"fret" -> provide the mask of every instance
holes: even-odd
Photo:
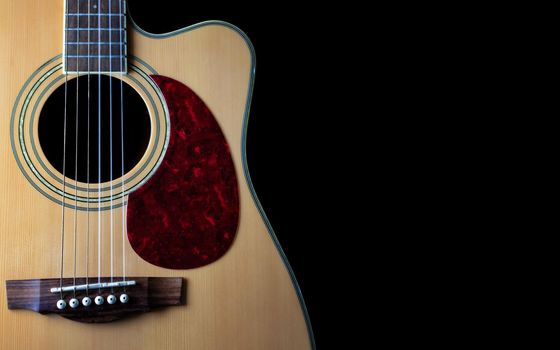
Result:
[[[65,44],[70,45],[99,45],[97,44],[106,45],[120,45],[123,43],[119,42],[68,42]]]
[[[66,33],[66,42],[82,43],[90,41],[96,42],[98,41],[105,42],[109,42],[124,45],[126,42],[126,30],[118,31],[79,31],[75,30],[68,30]]]
[[[75,29],[79,26],[81,28],[93,28],[91,29],[100,28],[122,28],[126,27],[126,18],[112,17],[100,17],[96,16],[90,17],[83,17],[76,16],[72,17],[68,17],[66,20],[66,29],[71,29],[69,28]]]
[[[92,56],[99,57],[99,55],[124,56],[125,51],[121,51],[121,46],[111,45],[75,45],[73,46],[68,46],[66,49],[66,55],[70,56],[77,55],[83,55],[88,56],[86,55]]]
[[[87,58],[89,57],[90,59],[94,57],[97,58],[117,58],[121,57],[125,58],[128,56],[122,55],[88,55],[70,55],[68,54],[64,57],[69,58]]]
[[[120,58],[111,57],[110,59],[105,57],[99,58],[95,56],[90,56],[89,59],[85,58],[67,58],[64,63],[67,68],[68,72],[79,72],[84,74],[88,72],[93,73],[97,73],[98,71],[105,72],[121,72],[121,67],[123,72],[126,72],[126,57]],[[101,65],[101,68],[98,67]]]
[[[70,31],[110,31],[119,31],[123,29],[119,28],[83,28],[79,27],[81,28],[68,28],[65,30]]]
[[[65,14],[68,16],[126,16],[125,14],[117,13],[101,13],[94,12],[90,13],[71,13]]]
[[[91,44],[79,43],[73,43],[73,45],[68,45],[65,51],[68,56],[75,55],[87,55],[91,56],[108,55],[117,56],[122,55],[126,52],[126,48],[120,45],[120,43],[102,44],[95,43]]]

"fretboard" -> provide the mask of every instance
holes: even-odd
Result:
[[[126,0],[65,0],[65,24],[63,56],[64,72],[69,73],[101,73],[121,72],[126,73],[127,69],[126,20]]]

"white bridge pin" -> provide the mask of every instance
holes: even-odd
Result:
[[[116,300],[117,300],[115,296],[111,294],[111,296],[110,294],[107,298],[107,302],[110,304],[115,304]]]
[[[57,301],[57,308],[61,310],[65,308],[66,306],[66,302],[62,299],[61,299]]]
[[[78,299],[74,298],[72,298],[69,303],[69,306],[70,304],[71,308],[75,308],[78,307],[79,303]]]
[[[121,303],[126,304],[129,300],[129,296],[125,293],[124,293],[120,295],[120,299]]]
[[[102,305],[104,302],[104,298],[102,296],[99,296],[95,297],[95,304],[98,305]]]
[[[91,298],[86,296],[82,300],[82,304],[87,307],[88,306],[90,306],[92,302]]]

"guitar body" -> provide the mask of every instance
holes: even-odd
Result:
[[[128,19],[129,62],[137,67],[130,75],[140,81],[135,88],[140,92],[143,85],[148,86],[141,94],[145,101],[164,96],[165,106],[156,102],[149,109],[152,126],[159,121],[164,125],[159,131],[152,127],[148,149],[174,150],[179,156],[167,156],[145,161],[147,182],[139,181],[129,197],[127,217],[129,229],[124,248],[127,276],[180,277],[186,282],[186,301],[184,305],[166,308],[107,323],[87,323],[75,322],[53,314],[43,315],[29,310],[8,310],[5,280],[56,278],[60,275],[60,239],[61,209],[60,198],[50,192],[47,185],[37,183],[27,166],[17,138],[18,116],[27,96],[40,109],[45,102],[34,96],[43,90],[46,96],[63,82],[47,75],[45,69],[59,65],[63,46],[63,2],[56,0],[1,0],[0,5],[0,192],[0,320],[0,349],[244,349],[312,349],[313,341],[303,302],[294,278],[257,200],[248,176],[244,145],[255,60],[253,49],[247,38],[234,27],[220,22],[204,23],[165,35],[154,35],[143,32]],[[161,218],[145,219],[151,210],[174,210],[169,216],[171,220],[191,198],[158,195],[182,186],[180,180],[169,189],[162,188],[162,182],[173,168],[167,161],[181,159],[181,133],[174,129],[180,118],[199,118],[201,113],[216,131],[216,142],[226,141],[218,147],[218,162],[221,153],[227,168],[231,158],[231,174],[209,179],[216,193],[213,200],[228,192],[223,208],[233,208],[228,227],[233,229],[217,249],[194,234],[193,240],[201,242],[202,257],[198,259],[181,258],[181,251],[172,253],[178,259],[167,259],[165,253],[170,247],[158,243],[151,246],[152,238],[142,236],[158,225],[174,227],[183,223],[163,222]],[[75,212],[69,207],[66,216],[67,263],[64,267],[64,278],[72,277],[72,228]],[[123,207],[115,206],[99,213],[105,233],[109,232],[110,215],[121,219]],[[205,215],[210,227],[214,219],[206,212],[189,209],[191,224]],[[97,276],[97,252],[95,247],[89,257],[89,276]],[[190,96],[201,109],[182,113],[182,101]],[[86,211],[80,209],[76,215],[80,234],[86,231]],[[30,91],[41,75],[54,84],[50,87],[39,86],[33,97]],[[92,246],[96,247],[97,211],[91,215]],[[80,243],[77,252],[78,261],[84,261],[86,246]],[[37,123],[31,125],[23,144],[38,131]],[[101,250],[109,252],[109,239],[103,238]],[[120,253],[123,248],[118,234],[114,250]],[[122,232],[120,219],[113,222],[115,232]],[[86,275],[84,264],[77,265],[79,277]],[[121,257],[116,253],[116,269],[120,275]],[[103,261],[103,276],[109,276],[109,265]],[[31,161],[45,157],[40,148]],[[177,171],[184,171],[186,165],[176,164]],[[57,170],[47,163],[46,168],[55,174]],[[166,133],[172,142],[165,144]],[[215,257],[204,251],[216,251]],[[158,131],[162,136],[156,141]]]

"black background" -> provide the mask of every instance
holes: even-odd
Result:
[[[329,122],[324,106],[329,98],[318,93],[329,83],[321,71],[320,53],[323,40],[329,36],[312,20],[318,16],[311,11],[305,12],[296,4],[263,2],[259,5],[236,3],[225,5],[164,1],[136,1],[129,1],[130,14],[141,28],[151,33],[164,33],[207,20],[222,20],[236,25],[247,34],[255,47],[257,64],[255,86],[249,121],[247,140],[248,165],[256,192],[295,273],[307,304],[318,348],[322,349],[325,344],[327,310],[323,301],[332,290],[328,285],[327,272],[333,266],[326,266],[320,257],[325,255],[323,243],[334,228],[329,226],[335,215],[328,210],[328,201],[332,199],[332,187],[325,187],[324,180],[329,164],[333,146],[326,145],[321,139],[327,137],[320,126]]]

